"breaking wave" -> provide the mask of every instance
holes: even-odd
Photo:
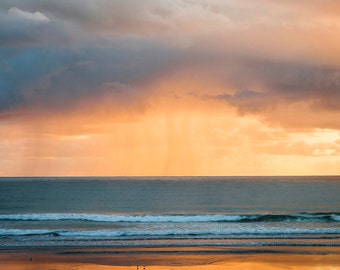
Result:
[[[105,230],[68,230],[22,229],[0,229],[0,237],[13,236],[38,236],[40,235],[72,237],[84,237],[104,239],[107,238],[121,237],[142,236],[147,238],[154,237],[181,236],[185,237],[204,236],[230,236],[235,235],[272,236],[272,237],[286,235],[293,235],[300,234],[298,235],[336,234],[340,234],[340,228],[269,228],[263,227],[262,229],[249,227],[247,228],[238,228],[222,230],[189,230],[191,229],[183,230],[169,230],[147,231],[127,231]]]
[[[71,213],[32,213],[30,214],[10,214],[0,215],[0,220],[25,221],[58,221],[63,220],[76,221],[103,222],[110,222],[114,223],[119,222],[150,223],[185,223],[192,222],[190,223],[211,222],[340,222],[340,213],[310,213],[284,214],[247,214],[243,215],[231,214],[212,214],[170,215],[128,215],[106,214]]]

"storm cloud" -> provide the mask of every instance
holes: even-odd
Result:
[[[127,93],[123,104],[128,104],[131,93],[126,89],[134,89],[141,103],[153,97],[158,89],[150,90],[150,85],[173,74],[193,70],[199,80],[211,76],[221,87],[217,92],[210,89],[201,90],[200,98],[225,102],[226,106],[235,107],[242,114],[268,114],[278,104],[293,104],[304,101],[312,109],[340,112],[340,60],[337,54],[340,42],[335,36],[340,32],[340,24],[335,10],[340,9],[337,1],[327,1],[329,8],[320,1],[285,2],[261,0],[253,2],[189,1],[184,0],[168,1],[145,0],[141,1],[74,0],[70,1],[5,0],[0,3],[0,59],[0,110],[3,117],[10,112],[40,109],[47,111],[68,111],[85,101],[101,98],[107,94],[108,85],[124,85],[119,90]],[[184,88],[176,91],[184,95],[193,90]],[[114,106],[116,95],[109,95]],[[319,43],[320,38],[324,40],[324,44]],[[135,98],[131,103],[136,104]]]
[[[304,101],[308,102],[316,109],[331,110],[340,111],[340,68],[336,67],[305,65],[306,64],[287,63],[259,62],[255,62],[249,62],[245,65],[235,65],[235,69],[226,72],[226,83],[228,87],[233,89],[233,93],[222,93],[218,95],[209,97],[227,101],[230,104],[238,108],[241,113],[245,113],[260,112],[280,103],[294,103]]]

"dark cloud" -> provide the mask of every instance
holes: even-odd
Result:
[[[114,1],[106,0],[68,0],[48,1],[26,0],[28,1],[17,0],[11,1],[5,0],[0,2],[0,10],[5,13],[14,8],[33,14],[41,14],[50,18],[52,22],[56,22],[65,27],[65,31],[69,31],[70,27],[72,33],[81,37],[85,36],[90,37],[99,36],[104,37],[113,37],[117,35],[142,35],[155,32],[159,33],[170,25],[163,17],[174,12],[175,5],[168,1],[145,0],[139,1],[130,1],[118,0]]]
[[[18,48],[4,48],[0,50],[6,56],[2,63],[3,69],[0,75],[0,109],[3,113],[8,110],[31,107],[36,108],[47,108],[51,110],[62,110],[71,108],[83,100],[99,98],[108,92],[107,84],[113,82],[118,82],[124,85],[141,85],[144,79],[156,76],[170,63],[175,56],[172,50],[155,44],[134,40],[129,41],[119,42],[103,47],[92,47],[74,49],[70,48],[60,48],[33,47],[24,49]],[[140,87],[136,86],[139,91],[144,91]]]
[[[250,113],[259,113],[261,112],[273,104],[272,100],[273,96],[270,94],[257,92],[249,90],[237,91],[234,95],[228,94],[223,94],[212,96],[208,96],[206,97],[225,101],[233,106],[237,107],[241,114]]]
[[[117,32],[121,31],[130,20],[137,30],[142,23],[138,23],[138,13],[133,12],[134,8],[138,8],[142,11],[144,6],[149,6],[152,1],[138,2],[133,6],[122,1],[38,1],[28,0],[26,1],[1,1],[0,6],[0,53],[5,56],[0,62],[0,109],[3,117],[9,111],[20,109],[33,109],[42,108],[62,111],[73,107],[85,100],[98,98],[107,93],[107,83],[116,82],[126,85],[141,84],[147,79],[154,77],[172,61],[175,49],[154,40],[148,40],[144,38],[135,38],[128,34],[122,38],[117,40],[111,39],[105,40],[97,38],[97,34],[103,30]]]
[[[323,55],[309,60],[312,51],[304,54],[305,45],[303,33],[311,34],[310,29],[325,30],[314,17],[293,10],[310,6],[307,13],[314,12],[321,5],[319,1],[303,1],[298,5],[288,0],[286,5],[281,1],[258,0],[255,4],[242,0],[232,4],[219,1],[193,1],[145,0],[139,1],[79,0],[40,1],[36,0],[2,0],[0,4],[0,54],[5,56],[0,60],[0,110],[2,114],[20,108],[43,108],[62,111],[82,101],[107,95],[127,103],[129,99],[135,100],[129,89],[142,92],[140,96],[147,95],[141,84],[155,80],[162,75],[197,70],[197,79],[211,77],[226,89],[219,94],[211,94],[207,88],[203,97],[221,100],[237,108],[241,114],[253,113],[262,114],[274,109],[277,104],[292,104],[304,101],[315,110],[340,111],[340,66],[317,62]],[[291,10],[295,14],[304,14],[303,19],[291,15]],[[335,1],[327,0],[330,5],[338,6]],[[331,12],[324,7],[322,15]],[[125,90],[127,99],[121,98]],[[325,52],[326,45],[318,51]],[[334,51],[336,43],[331,43]],[[120,84],[127,87],[116,87]],[[261,16],[267,11],[267,16]]]
[[[224,81],[226,89],[233,89],[227,92],[212,96],[207,95],[207,97],[226,101],[237,108],[242,114],[247,113],[259,113],[275,107],[279,103],[295,103],[303,101],[308,102],[317,110],[333,110],[340,111],[340,67],[336,67],[309,65],[302,63],[275,62],[263,60],[242,59],[237,62],[230,61],[226,63],[226,68],[220,79]]]

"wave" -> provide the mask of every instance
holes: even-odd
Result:
[[[43,235],[52,235],[57,236],[58,234],[58,232],[45,229],[0,229],[0,235],[1,237],[6,236],[26,236]]]
[[[106,214],[71,213],[41,213],[19,214],[8,214],[0,215],[0,220],[19,221],[59,221],[63,220],[74,221],[105,222],[123,222],[146,223],[185,223],[216,222],[340,222],[340,213],[336,212],[337,213],[308,213],[286,214],[246,214],[242,215],[232,214],[190,214],[188,215],[182,214],[175,215],[171,214],[167,215],[128,215]]]
[[[207,237],[212,236],[225,237],[229,236],[246,235],[249,239],[249,236],[262,236],[279,237],[293,235],[335,235],[340,234],[340,228],[268,228],[264,227],[260,229],[249,226],[248,228],[238,228],[222,230],[176,230],[141,231],[127,231],[105,230],[59,230],[37,229],[0,229],[0,237],[17,236],[43,236],[43,235],[59,237],[61,236],[66,237],[85,237],[102,239],[120,237],[142,237],[146,240],[155,237],[160,240],[163,237],[174,237],[178,236],[187,239],[203,236]]]

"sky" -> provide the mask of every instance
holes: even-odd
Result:
[[[340,175],[340,2],[336,0],[124,0],[1,0],[0,5],[0,176],[106,176],[243,175]]]

